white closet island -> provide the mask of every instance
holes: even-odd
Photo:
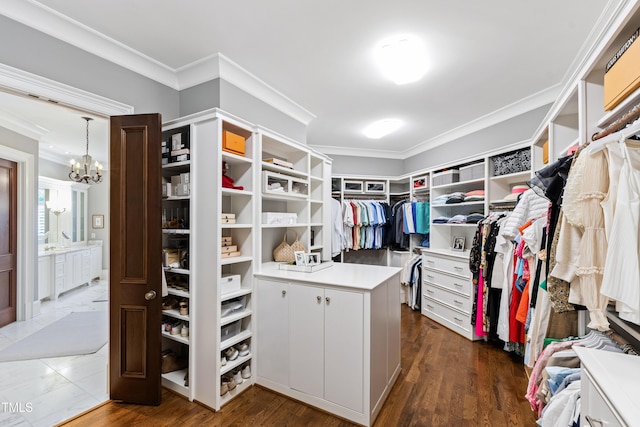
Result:
[[[257,362],[256,383],[354,422],[369,426],[373,423],[400,372],[400,268],[392,267],[337,263],[328,268],[310,273],[280,270],[277,263],[265,263],[255,275],[257,300]]]

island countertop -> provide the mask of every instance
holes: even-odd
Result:
[[[261,271],[253,273],[257,278],[268,278],[301,282],[305,282],[311,284],[326,285],[366,290],[372,290],[401,271],[401,267],[393,267],[372,265],[345,263],[334,263],[331,267],[310,273],[285,270],[280,270],[278,262],[269,262],[261,265]]]

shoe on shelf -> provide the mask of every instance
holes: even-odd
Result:
[[[171,372],[187,368],[188,366],[188,362],[186,358],[181,358],[174,352],[170,350],[163,352],[162,358],[161,373],[165,374]]]
[[[250,365],[246,365],[243,369],[242,368],[241,375],[243,379],[247,379],[251,377],[251,372]]]
[[[189,386],[189,371],[187,368],[187,371],[184,377],[184,386],[187,387]]]
[[[225,366],[227,364],[227,360],[225,356],[222,356],[221,359],[221,366]]]
[[[167,297],[163,297],[162,306],[162,310],[168,310],[177,309],[179,308],[179,304],[176,298],[172,296],[165,296]]]
[[[226,382],[228,387],[229,392],[230,391],[236,388],[236,384],[234,380],[231,376],[226,376],[224,377],[223,378],[223,382]]]
[[[181,328],[180,331],[180,335],[183,337],[188,337],[189,335],[189,328],[186,323],[183,323]]]
[[[185,316],[189,314],[189,305],[187,301],[183,301],[179,303],[180,311],[180,315],[185,315]]]
[[[239,353],[234,347],[230,347],[226,350],[225,351],[225,356],[226,356],[228,361],[232,361],[236,359],[238,357]]]
[[[179,322],[173,325],[172,325],[170,333],[172,335],[179,335],[181,332],[182,327],[182,323]]]
[[[243,382],[243,378],[240,370],[238,370],[234,372],[233,379],[236,384],[240,384]]]
[[[249,348],[248,344],[244,343],[243,343],[238,346],[239,357],[240,356],[245,356],[249,354]]]
[[[228,393],[229,389],[229,385],[228,382],[223,380],[221,384],[220,392],[220,396],[223,396]]]

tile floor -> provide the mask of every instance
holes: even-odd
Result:
[[[9,426],[36,426],[48,427],[74,416],[103,402],[108,399],[106,384],[108,352],[108,344],[95,353],[86,355],[8,362],[0,362],[0,427]],[[44,301],[41,306],[41,313],[31,320],[13,323],[0,329],[0,350],[73,311],[108,310],[108,301],[93,302],[106,294],[108,283],[105,279],[78,288],[60,296],[56,301]]]

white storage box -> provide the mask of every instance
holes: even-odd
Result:
[[[436,173],[434,173],[432,178],[433,180],[433,186],[437,186],[455,183],[459,181],[459,173],[458,169],[454,169]]]
[[[484,162],[478,163],[462,167],[459,168],[459,180],[460,182],[480,179],[484,178],[484,168],[485,164]]]
[[[220,280],[221,294],[226,294],[232,292],[239,291],[241,288],[241,284],[240,275],[222,275]]]
[[[291,225],[297,223],[297,213],[275,212],[262,212],[262,225]]]
[[[239,333],[241,329],[241,321],[239,320],[223,326],[221,328],[221,341],[226,341],[224,340],[230,339]]]

